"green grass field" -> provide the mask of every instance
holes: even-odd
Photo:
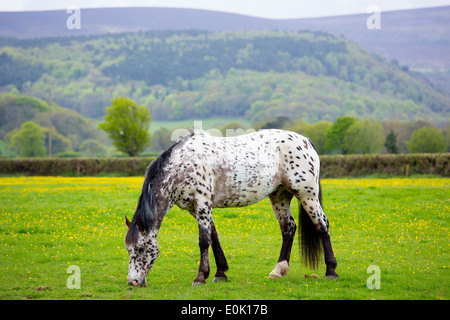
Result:
[[[188,213],[175,207],[166,216],[159,235],[160,256],[147,277],[148,287],[130,288],[127,284],[128,255],[124,247],[124,237],[127,231],[124,216],[132,217],[144,178],[83,178],[37,177],[7,178],[0,178],[0,299],[230,299],[448,299],[450,282],[449,269],[449,178],[337,179],[323,179],[324,207],[330,221],[331,237],[338,264],[339,280],[328,280],[324,278],[325,267],[323,263],[317,271],[304,268],[299,258],[298,243],[294,243],[290,272],[282,279],[272,279],[267,276],[276,264],[281,244],[281,234],[268,199],[250,207],[234,209],[216,209],[214,217],[224,251],[229,263],[228,282],[218,283],[208,282],[205,286],[192,287],[199,261],[197,224]],[[366,272],[370,266],[377,266],[380,271],[380,289],[368,289],[366,280],[374,274]],[[80,288],[69,289],[74,275],[67,273],[69,266],[79,266],[81,280]],[[298,219],[297,201],[292,202],[294,217]],[[211,253],[212,276],[215,271],[214,260]],[[315,273],[319,278],[304,276]]]

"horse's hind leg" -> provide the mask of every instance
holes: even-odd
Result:
[[[206,283],[206,280],[209,276],[210,271],[209,258],[209,247],[212,242],[212,210],[210,206],[205,204],[201,201],[202,205],[195,206],[195,211],[190,213],[195,216],[198,224],[199,234],[200,261],[198,273],[192,285],[195,286]]]
[[[269,197],[270,198],[273,210],[279,222],[283,240],[278,262],[274,270],[268,275],[273,278],[280,278],[286,275],[289,269],[289,264],[291,251],[294,237],[296,230],[296,225],[290,209],[290,203],[293,195],[284,188],[276,192],[272,193]]]
[[[310,260],[309,262],[314,268],[317,264],[317,254],[321,251],[317,249],[321,242],[324,253],[326,268],[326,278],[332,279],[339,278],[335,271],[337,264],[332,248],[329,232],[329,224],[321,204],[320,194],[316,197],[316,192],[320,192],[320,185],[318,190],[306,187],[306,191],[297,195],[300,203],[300,210],[301,220],[308,219],[308,215],[312,224],[307,221],[301,221],[302,229],[302,237],[306,234],[309,234],[304,239],[302,238],[302,246],[304,250],[310,250],[305,255]],[[303,217],[302,211],[307,213]]]

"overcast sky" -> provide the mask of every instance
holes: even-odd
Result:
[[[387,11],[450,5],[450,0],[0,0],[0,11],[25,11],[66,9],[70,6],[75,5],[81,8],[118,7],[170,7],[203,9],[235,13],[259,17],[279,19],[330,16],[361,13],[366,13],[367,9],[370,5],[376,5],[383,11]]]

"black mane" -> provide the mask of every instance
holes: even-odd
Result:
[[[174,144],[157,157],[147,168],[144,181],[136,210],[128,230],[126,237],[126,244],[136,244],[139,232],[149,232],[154,225],[155,220],[157,216],[157,206],[156,197],[153,189],[154,183],[158,181],[161,176],[166,165],[168,163],[173,151],[174,147],[178,145],[184,138]],[[192,134],[188,136],[189,138]]]

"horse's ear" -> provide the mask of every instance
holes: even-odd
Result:
[[[126,220],[126,224],[128,228],[130,227],[131,223],[128,219],[127,216],[125,216]]]
[[[144,232],[143,222],[141,218],[139,216],[136,220],[136,225],[138,226],[138,230],[142,233]]]

